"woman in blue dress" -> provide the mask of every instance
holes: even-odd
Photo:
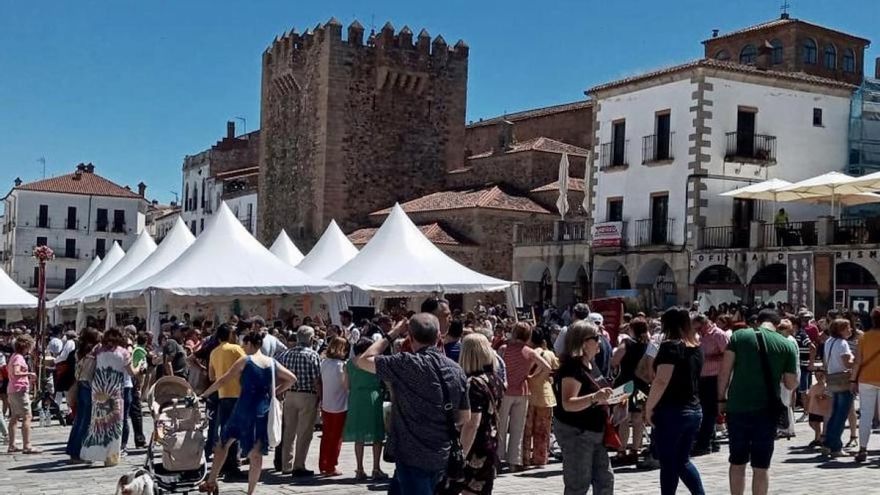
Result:
[[[253,332],[244,337],[243,346],[247,355],[241,358],[219,379],[201,394],[202,399],[209,396],[231,380],[241,380],[241,394],[227,423],[221,426],[220,441],[215,447],[211,471],[208,478],[199,489],[204,492],[217,493],[217,478],[232,443],[238,441],[241,451],[249,454],[248,495],[253,494],[261,475],[263,455],[268,455],[268,416],[270,407],[271,393],[279,394],[289,389],[297,379],[291,372],[261,352],[264,332]],[[275,372],[275,392],[271,391],[273,374]]]

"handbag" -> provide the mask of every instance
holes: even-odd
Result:
[[[270,394],[270,403],[267,421],[268,421],[267,428],[269,448],[274,448],[281,443],[282,429],[282,415],[281,406],[276,395],[276,378],[277,370],[275,362],[273,358],[272,368],[272,382]]]
[[[782,401],[779,392],[778,382],[774,383],[772,376],[764,335],[759,331],[755,330],[758,345],[760,361],[765,384],[768,401],[767,411],[772,416],[776,418],[778,428],[787,430],[790,426],[790,420],[788,412],[788,408]]]
[[[464,478],[464,470],[466,463],[460,439],[460,434],[457,427],[455,426],[454,407],[451,401],[449,392],[440,367],[436,359],[431,359],[431,362],[438,376],[442,392],[444,414],[446,418],[447,428],[450,439],[450,450],[445,473],[448,480],[459,480]]]
[[[852,370],[845,370],[845,371],[834,373],[826,373],[826,387],[827,391],[833,393],[850,391],[852,376]],[[839,339],[835,338],[829,347],[826,359],[826,366],[828,366],[827,362],[831,356],[831,351]]]
[[[618,433],[618,429],[613,420],[612,407],[607,405],[603,406],[598,406],[603,408],[605,412],[605,426],[603,434],[603,443],[607,450],[619,451],[622,447],[622,442]],[[604,388],[588,373],[585,374],[598,390]],[[624,403],[622,407],[626,408],[628,403]]]

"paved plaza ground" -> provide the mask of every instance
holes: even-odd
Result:
[[[45,452],[40,455],[5,454],[5,444],[0,455],[0,495],[28,494],[101,495],[114,493],[116,480],[135,466],[143,463],[144,452],[136,449],[117,466],[112,468],[67,465],[64,450],[68,428],[54,426],[46,428],[34,427],[35,444]],[[880,452],[872,452],[873,456],[866,465],[857,466],[848,458],[832,462],[824,462],[817,457],[817,453],[801,448],[813,437],[805,424],[797,424],[798,436],[790,441],[779,441],[771,475],[771,493],[786,494],[812,494],[831,491],[836,495],[880,493],[877,481],[880,469]],[[354,458],[352,444],[345,444],[341,456],[341,469],[346,475],[331,480],[316,478],[311,481],[294,481],[288,476],[280,476],[271,471],[263,471],[263,486],[257,489],[259,494],[365,494],[386,492],[387,484],[354,483]],[[494,494],[562,494],[561,463],[552,463],[546,468],[499,476]],[[659,494],[658,471],[640,471],[630,468],[616,469],[615,494]],[[708,494],[727,494],[727,475],[726,448],[722,447],[722,453],[696,458],[696,463],[701,473]],[[244,483],[222,483],[220,493],[243,494],[246,487]],[[307,467],[313,468],[317,460],[320,433],[316,433]],[[390,474],[394,468],[389,465],[382,466]],[[271,466],[271,459],[267,458],[264,466]],[[679,493],[686,493],[682,485]]]

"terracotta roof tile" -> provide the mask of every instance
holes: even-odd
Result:
[[[849,89],[857,88],[852,84],[799,72],[783,72],[771,70],[763,70],[751,65],[745,65],[733,62],[713,59],[699,59],[682,64],[668,67],[606,83],[590,88],[587,92],[592,93],[650,79],[699,67],[713,68],[733,72],[750,74],[826,86]]]
[[[439,223],[432,223],[418,226],[421,232],[434,244],[451,246],[466,245],[471,243],[462,240],[446,231]],[[347,236],[350,241],[357,246],[361,246],[367,244],[375,234],[378,228],[362,228],[351,233]]]
[[[584,190],[584,179],[582,178],[569,177],[569,190],[583,192]],[[559,186],[558,180],[531,190],[530,192],[534,193],[550,191],[558,191],[559,189],[558,184]]]
[[[509,150],[505,151],[506,154],[530,151],[536,151],[560,154],[566,153],[575,156],[587,156],[589,152],[587,149],[545,137],[537,137],[526,141],[514,142]],[[492,150],[479,153],[471,156],[467,159],[476,159],[489,157],[496,153]]]
[[[529,213],[549,214],[551,213],[527,197],[508,194],[496,185],[482,189],[474,189],[459,191],[444,191],[430,194],[402,204],[402,207],[406,213],[477,208],[524,212]],[[390,214],[390,208],[370,213],[374,216],[380,216]]]
[[[73,173],[45,179],[23,184],[14,188],[18,190],[87,195],[105,196],[142,199],[138,194],[94,173],[83,172],[81,173]]]
[[[478,121],[468,125],[467,127],[478,127],[496,124],[505,120],[512,122],[570,111],[582,109],[592,106],[592,101],[585,100],[527,110],[508,114]]]
[[[779,18],[769,21],[760,23],[707,39],[701,43],[705,43],[724,38],[732,37],[743,34],[790,24],[800,24],[847,36],[858,39],[870,44],[869,40],[854,35],[799,19],[793,18]]]

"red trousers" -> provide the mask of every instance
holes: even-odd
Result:
[[[334,413],[321,410],[322,424],[322,432],[320,445],[319,462],[319,471],[323,474],[329,474],[335,472],[342,445],[342,436],[347,412]]]

